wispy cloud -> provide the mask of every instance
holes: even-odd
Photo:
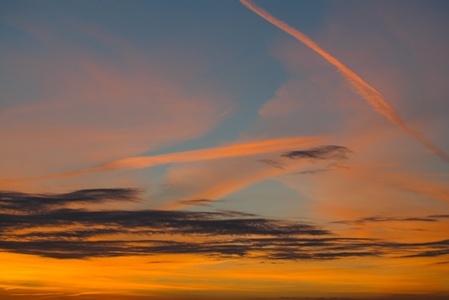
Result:
[[[41,25],[32,18],[23,17],[27,24],[19,27],[35,37],[37,33],[28,30],[43,27],[52,36],[51,40],[39,37],[34,42],[35,51],[3,51],[2,55],[8,63],[13,82],[33,81],[33,88],[25,88],[23,94],[15,95],[0,113],[0,137],[2,144],[0,155],[3,159],[2,178],[37,177],[44,173],[57,173],[70,169],[96,166],[125,157],[135,156],[145,152],[202,136],[209,132],[237,107],[230,97],[219,94],[205,86],[199,87],[192,91],[187,88],[189,82],[200,74],[203,63],[186,53],[184,58],[180,53],[178,62],[160,62],[153,48],[150,53],[124,38],[97,25],[81,23],[71,18],[62,27]],[[19,180],[0,182],[3,188],[24,189]],[[80,39],[70,38],[74,31]]]
[[[355,90],[380,114],[387,118],[389,121],[398,126],[411,136],[430,149],[434,153],[447,162],[449,162],[449,155],[440,149],[425,136],[411,127],[408,123],[404,121],[388,102],[382,94],[338,60],[323,49],[306,35],[282,21],[276,18],[266,11],[249,0],[241,0],[242,4],[261,17],[290,35],[307,46],[337,68],[341,72],[345,79],[350,85]]]
[[[2,181],[6,182],[15,181],[22,181],[68,177],[89,173],[100,172],[122,169],[137,169],[150,167],[160,165],[175,163],[182,163],[220,159],[235,157],[248,156],[279,151],[283,151],[299,147],[315,145],[321,142],[325,138],[316,136],[310,137],[290,137],[249,142],[210,148],[171,153],[159,155],[131,157],[114,161],[97,167],[41,176],[40,177],[17,179],[7,179]]]
[[[302,147],[312,145],[322,141],[323,137],[292,137],[288,138],[284,138],[264,140],[225,146],[206,149],[195,150],[176,153],[166,154],[155,156],[149,156],[128,158],[116,161],[105,165],[99,168],[99,170],[105,170],[119,168],[143,168],[161,164],[185,162],[201,161],[226,158],[253,155],[257,154],[275,152],[302,146]]]
[[[342,146],[326,145],[307,149],[290,151],[279,155],[278,159],[264,158],[256,161],[263,163],[263,166],[255,165],[253,169],[249,167],[236,173],[234,169],[230,170],[229,162],[224,166],[218,165],[218,168],[212,168],[212,173],[209,177],[217,178],[207,183],[203,189],[184,199],[180,200],[175,200],[161,207],[164,209],[179,209],[191,205],[195,205],[197,202],[190,202],[190,199],[218,199],[235,192],[255,183],[284,174],[290,173],[304,167],[310,162],[315,163],[317,160],[330,162],[346,158],[346,154],[351,151]],[[220,170],[228,176],[221,176]],[[233,172],[232,176],[228,173]],[[206,171],[211,173],[211,170]]]

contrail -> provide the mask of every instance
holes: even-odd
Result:
[[[143,156],[131,157],[118,160],[96,167],[66,172],[62,173],[50,174],[38,177],[28,178],[0,180],[0,183],[50,179],[70,177],[90,173],[109,171],[119,169],[137,169],[173,163],[181,163],[210,160],[252,155],[280,151],[296,149],[297,147],[312,146],[319,144],[325,138],[318,136],[313,136],[309,137],[291,137],[263,140],[210,148],[171,153],[151,156]]]
[[[107,170],[121,168],[143,168],[158,165],[173,163],[179,163],[209,160],[251,155],[278,151],[317,144],[322,141],[322,137],[290,137],[286,138],[271,139],[231,145],[225,146],[202,149],[180,152],[151,156],[145,156],[126,158],[107,164],[96,169],[97,170]]]
[[[341,72],[345,79],[350,85],[354,89],[379,113],[388,119],[389,121],[403,129],[404,131],[427,147],[435,154],[447,162],[449,162],[449,155],[444,152],[435,145],[425,136],[409,126],[397,113],[387,101],[382,94],[334,57],[324,50],[317,44],[307,36],[298,30],[292,27],[286,23],[276,18],[262,8],[253,3],[251,0],[240,0],[242,4],[261,17],[290,35],[307,46],[337,68]]]

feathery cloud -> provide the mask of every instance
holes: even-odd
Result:
[[[250,0],[240,0],[242,4],[261,17],[290,35],[307,46],[337,68],[341,73],[353,89],[357,92],[380,114],[387,118],[391,122],[404,130],[408,134],[427,147],[435,154],[447,162],[449,162],[449,155],[440,149],[425,136],[411,127],[408,123],[404,121],[388,102],[382,94],[338,60],[323,49],[306,35],[282,21],[276,18],[260,7],[256,5]]]

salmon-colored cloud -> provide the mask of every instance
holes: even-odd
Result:
[[[98,167],[84,169],[60,173],[51,174],[38,177],[34,177],[19,179],[5,179],[4,182],[13,181],[25,181],[42,179],[61,178],[74,176],[82,174],[109,171],[119,169],[138,169],[167,164],[176,163],[181,163],[229,158],[234,157],[249,156],[264,153],[270,153],[278,151],[285,151],[307,146],[316,145],[323,140],[323,137],[291,137],[287,138],[283,138],[258,141],[237,144],[226,146],[172,153],[150,156],[133,157],[117,160]]]
[[[278,153],[268,154],[253,156],[251,160],[240,158],[230,159],[207,164],[193,165],[182,168],[178,168],[170,170],[167,180],[168,184],[173,185],[175,190],[181,191],[181,195],[177,194],[178,198],[161,207],[165,209],[179,209],[188,206],[205,203],[221,199],[229,195],[250,187],[254,184],[269,179],[275,178],[282,175],[294,173],[303,168],[313,166],[319,168],[324,165],[328,165],[342,159],[346,158],[346,154],[350,152],[347,148],[336,146],[321,146],[295,151],[290,151],[282,154]],[[277,199],[269,199],[273,202]]]
[[[254,160],[252,165],[245,163],[240,160],[217,163],[211,166],[196,167],[194,171],[196,180],[201,180],[193,194],[179,200],[173,200],[161,206],[160,209],[180,209],[197,204],[193,200],[203,199],[207,201],[212,201],[220,199],[242,189],[246,188],[255,183],[297,170],[308,164],[304,161],[296,162],[286,168],[277,168],[267,165],[263,165]],[[176,173],[170,175],[176,177]]]
[[[435,145],[425,136],[411,127],[410,125],[403,120],[387,101],[382,94],[334,57],[324,50],[317,44],[304,34],[296,29],[274,17],[266,11],[256,5],[252,1],[246,0],[241,0],[242,3],[251,10],[266,20],[292,36],[307,46],[337,68],[342,74],[348,83],[380,114],[387,118],[389,121],[403,129],[404,131],[427,147],[433,152],[445,161],[449,162],[449,156]]]
[[[289,150],[307,146],[316,145],[324,139],[321,137],[288,137],[283,138],[263,140],[218,147],[174,153],[151,156],[134,157],[118,160],[100,167],[92,170],[98,171],[120,168],[143,168],[161,164],[187,162],[209,160],[226,158],[253,155],[263,153],[268,153],[278,151]]]
[[[94,39],[110,52],[104,55],[75,40],[64,37],[61,32],[53,29],[52,34],[57,37],[50,42],[41,38],[38,44],[44,54],[6,53],[14,70],[26,80],[32,81],[37,88],[37,93],[27,95],[31,100],[24,104],[11,106],[0,112],[0,128],[2,167],[2,178],[34,177],[42,174],[59,172],[69,169],[76,169],[142,153],[146,151],[177,143],[204,135],[222,121],[234,108],[232,100],[207,90],[189,90],[185,85],[198,71],[190,66],[187,58],[184,64],[166,66],[150,59],[139,49],[120,38],[90,29],[75,26],[86,39]]]

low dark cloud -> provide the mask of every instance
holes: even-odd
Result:
[[[136,201],[139,193],[139,191],[135,189],[125,188],[116,188],[114,189],[90,189],[78,190],[73,192],[60,194],[33,194],[17,192],[0,191],[0,212],[22,213],[39,212],[51,210],[57,208],[66,207],[75,204],[96,204],[108,201],[118,201],[122,202],[127,201]]]
[[[282,155],[282,157],[286,157],[292,159],[309,159],[314,161],[317,160],[340,159],[346,159],[348,154],[351,152],[348,148],[342,146],[330,145],[322,146],[305,150],[293,151],[288,152]]]
[[[350,225],[354,224],[361,225],[359,224],[372,223],[395,222],[437,222],[442,219],[449,218],[449,215],[428,215],[430,216],[418,217],[390,217],[374,216],[362,218],[354,220],[350,220],[336,221],[333,223],[346,224]]]
[[[439,219],[449,219],[449,215],[429,215],[428,218]]]
[[[278,161],[271,159],[260,159],[258,161],[267,165],[280,169],[284,169],[285,166],[286,165]]]
[[[135,211],[121,210],[89,210],[68,208],[72,203],[102,203],[108,201],[138,201],[138,191],[130,189],[96,189],[94,190],[83,190],[62,194],[46,194],[34,195],[22,193],[1,192],[0,235],[0,251],[37,255],[62,259],[116,256],[164,254],[195,254],[216,257],[250,257],[271,260],[324,260],[366,256],[427,257],[445,256],[449,254],[449,241],[445,240],[426,243],[400,243],[370,239],[343,237],[314,224],[260,217],[256,215],[231,211],[201,212],[183,211],[139,210]]]

